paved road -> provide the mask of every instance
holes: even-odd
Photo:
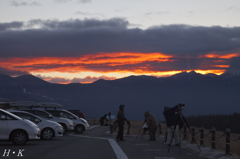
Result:
[[[162,139],[158,139],[158,141],[148,141],[147,136],[139,136],[137,140],[135,136],[125,136],[126,141],[115,141],[116,134],[110,134],[108,127],[97,126],[93,126],[90,130],[83,133],[79,135],[72,132],[68,133],[62,137],[52,139],[51,141],[45,141],[41,140],[33,141],[29,141],[26,145],[22,146],[15,146],[10,142],[0,142],[0,158],[6,158],[10,159],[14,158],[35,159],[97,159],[119,159],[117,158],[126,159],[193,159],[201,159],[193,153],[175,146],[171,146],[170,153],[168,153],[168,147],[162,144]],[[9,151],[9,157],[3,157],[4,151],[6,156]],[[180,150],[181,150],[181,155],[179,154]]]

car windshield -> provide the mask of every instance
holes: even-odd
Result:
[[[45,110],[48,112],[52,114],[53,116],[58,117],[66,118],[71,119],[75,119],[79,118],[79,117],[72,113],[66,110]]]
[[[2,111],[11,116],[15,118],[15,119],[22,120],[24,120],[18,116],[17,116],[14,114],[4,110],[2,110]]]
[[[41,119],[33,115],[27,113],[21,112],[12,112],[15,114],[23,118],[23,119],[27,119],[33,122],[40,122],[41,120]]]
[[[76,119],[79,118],[75,115],[67,111],[61,111],[60,113],[60,117],[71,119]]]
[[[50,114],[49,114],[46,112],[45,111],[35,110],[36,115],[43,118],[49,118]]]
[[[66,110],[64,110],[68,113],[69,113],[76,118],[80,118],[78,116]]]

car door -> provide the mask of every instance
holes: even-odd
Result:
[[[0,139],[8,139],[9,135],[8,134],[8,121],[5,113],[0,111]]]

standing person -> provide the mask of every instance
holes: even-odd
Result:
[[[171,139],[174,133],[175,145],[178,146],[179,146],[179,133],[178,135],[179,130],[179,126],[177,125],[176,124],[176,128],[174,132],[174,127],[176,123],[177,119],[177,117],[175,113],[176,112],[179,110],[179,106],[177,104],[176,106],[171,108],[168,107],[164,107],[164,111],[163,112],[167,125],[168,131],[167,129],[168,134],[167,137],[167,141],[166,143],[169,147],[171,140]]]
[[[121,105],[120,104],[119,109],[117,116],[117,121],[116,121],[118,124],[118,128],[119,128],[118,132],[117,137],[116,136],[117,141],[125,141],[123,138],[124,128],[125,120],[127,120],[125,117],[124,113],[124,109],[125,105]]]
[[[158,123],[154,115],[150,114],[149,111],[147,111],[144,113],[145,119],[146,124],[147,122],[149,133],[149,139],[150,137],[149,141],[155,141],[156,139],[156,134],[155,136],[158,125]]]

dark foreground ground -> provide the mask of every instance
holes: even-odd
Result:
[[[136,140],[136,135],[131,135],[125,136],[125,141],[115,141],[116,133],[110,134],[109,127],[105,126],[93,125],[89,131],[86,131],[82,134],[77,134],[70,132],[63,136],[64,137],[55,138],[50,141],[44,141],[40,140],[34,141],[29,141],[26,145],[22,146],[15,146],[10,142],[0,142],[0,158],[17,159],[17,158],[32,159],[98,159],[194,159],[198,159],[202,158],[192,152],[185,149],[181,149],[176,146],[172,146],[168,154],[168,147],[162,143],[163,138],[158,138],[157,141],[148,141],[148,137],[146,134],[145,136],[139,135]],[[181,151],[181,155],[179,154]]]

